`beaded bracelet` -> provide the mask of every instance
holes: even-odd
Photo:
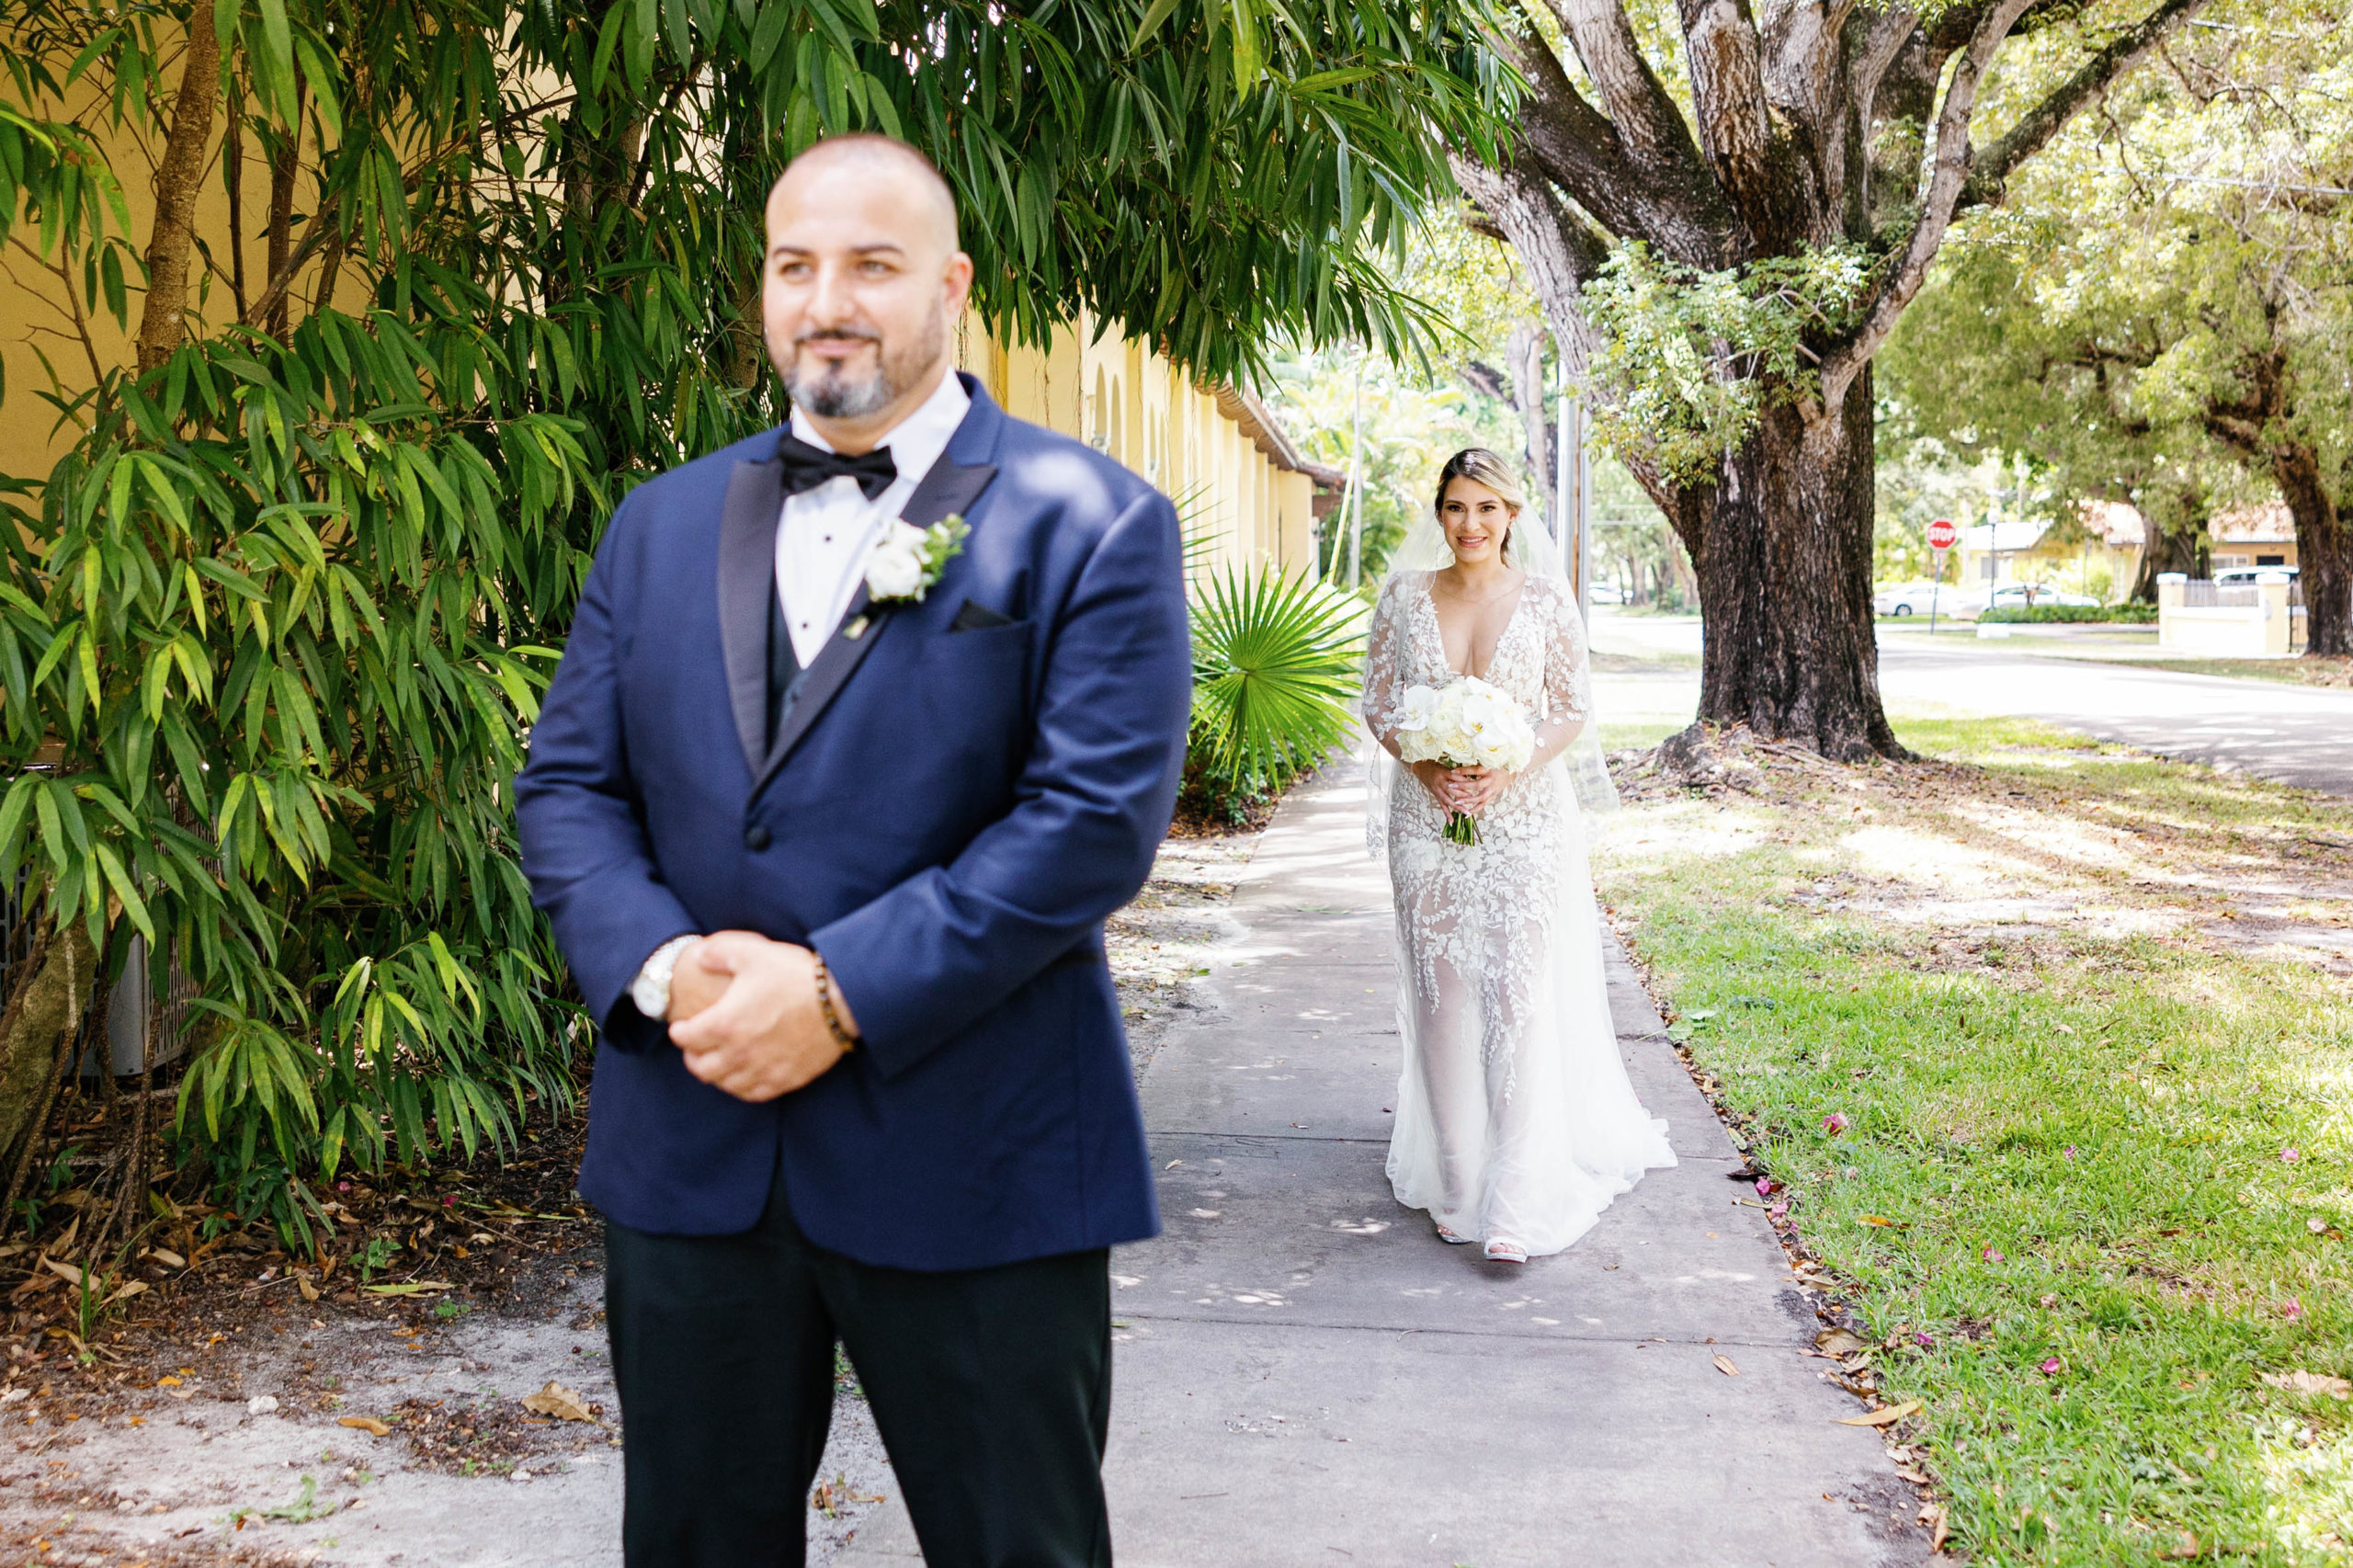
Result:
[[[858,1043],[858,1037],[844,1027],[835,1005],[829,969],[821,956],[816,961],[814,971],[817,995],[824,1021],[831,1036],[845,1053],[854,1050]]]

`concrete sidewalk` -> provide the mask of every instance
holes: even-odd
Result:
[[[1393,1203],[1382,1169],[1398,1070],[1386,872],[1363,851],[1360,777],[1348,767],[1290,800],[1261,845],[1234,905],[1249,934],[1205,989],[1205,1008],[1165,1042],[1142,1085],[1167,1233],[1114,1256],[1119,1358],[1108,1483],[1122,1568],[1655,1564],[1662,1568],[1921,1564],[1930,1558],[1912,1489],[1894,1476],[1875,1434],[1835,1423],[1860,1409],[1804,1353],[1818,1326],[1758,1210],[1736,1204],[1735,1150],[1666,1044],[1659,1020],[1618,955],[1609,967],[1617,1024],[1638,1091],[1671,1125],[1681,1166],[1651,1175],[1571,1251],[1515,1269],[1438,1242],[1426,1217]],[[860,1528],[841,1568],[904,1567],[917,1553],[895,1500]]]

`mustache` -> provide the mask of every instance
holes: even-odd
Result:
[[[792,337],[792,346],[797,349],[814,340],[840,341],[845,340],[881,344],[881,334],[870,330],[850,327],[816,327],[805,330]]]

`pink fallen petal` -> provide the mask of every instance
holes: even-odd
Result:
[[[2303,1315],[2303,1310],[2298,1298],[2290,1297],[2283,1302],[2280,1310],[2283,1317],[2292,1319]]]
[[[1924,1331],[1915,1331],[1914,1337],[1915,1343],[1922,1347],[1933,1347],[1936,1342],[1933,1336]]]
[[[2294,1146],[2289,1146],[2282,1149],[2279,1158],[2284,1163],[2294,1164],[2299,1162],[2301,1158],[2300,1150]]]
[[[1756,1191],[1761,1196],[1770,1196],[1775,1189],[1776,1184],[1768,1177],[1759,1177],[1754,1184]]]
[[[2063,1364],[2061,1359],[2055,1357],[2044,1360],[2040,1365],[2040,1370],[2046,1375],[2055,1375],[2062,1369]]]
[[[2063,1157],[2070,1161],[2076,1159],[2076,1147],[2072,1144],[2066,1146],[2063,1152]]]
[[[1983,1250],[1984,1260],[1992,1264],[1999,1264],[2005,1261],[2005,1255],[1989,1245]]]
[[[1789,1211],[1789,1205],[1785,1202],[1775,1204],[1769,1209],[1768,1212],[1772,1218],[1779,1219],[1785,1218]]]
[[[1847,1119],[1842,1112],[1831,1112],[1823,1118],[1823,1127],[1825,1131],[1834,1134],[1843,1132],[1848,1125]]]

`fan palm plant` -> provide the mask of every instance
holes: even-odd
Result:
[[[1287,575],[1269,562],[1225,570],[1202,579],[1193,607],[1195,687],[1189,771],[1230,797],[1277,789],[1315,765],[1351,733],[1365,612],[1360,601],[1306,578]]]

